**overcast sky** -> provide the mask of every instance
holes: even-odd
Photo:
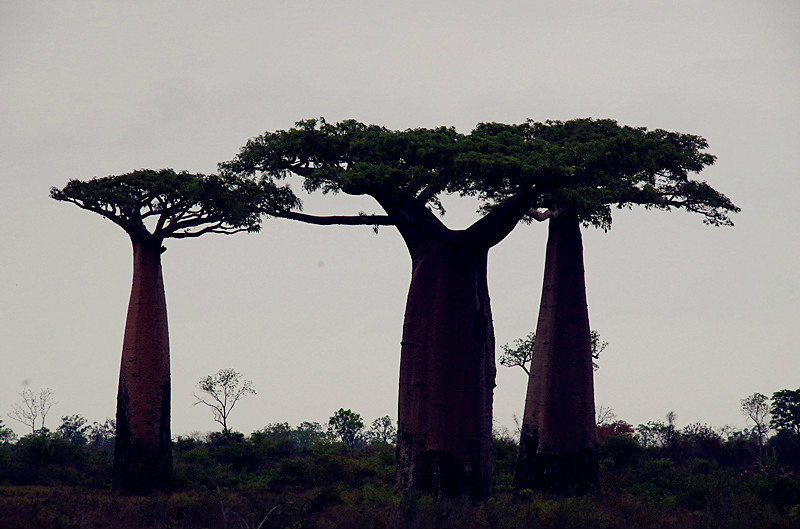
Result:
[[[719,161],[700,176],[742,208],[733,228],[712,228],[688,212],[616,211],[611,231],[583,230],[591,326],[609,343],[596,374],[596,400],[635,425],[676,412],[679,426],[697,422],[745,427],[738,403],[747,395],[800,387],[799,304],[800,4],[796,1],[493,1],[355,1],[149,2],[5,0],[0,7],[0,411],[5,424],[23,435],[26,427],[7,417],[22,388],[53,388],[57,402],[46,421],[54,429],[61,416],[78,413],[95,422],[114,416],[122,337],[131,279],[131,248],[125,232],[99,216],[48,198],[49,187],[80,179],[162,167],[208,173],[233,156],[249,138],[316,116],[333,121],[350,118],[395,129],[449,125],[466,134],[478,123],[592,117],[704,136]],[[340,407],[353,409],[369,422],[382,415],[397,416],[397,385],[402,318],[410,275],[410,257],[393,228],[321,227],[271,219],[260,233],[171,241],[163,258],[172,351],[172,434],[216,430],[210,411],[193,405],[195,384],[203,376],[231,366],[252,380],[259,394],[243,401],[231,415],[230,426],[247,434],[272,422],[326,421]],[[490,253],[489,277],[498,347],[534,330],[541,288],[546,225],[520,226]],[[511,428],[523,409],[526,379],[522,370],[498,367],[494,421]],[[370,200],[339,196],[304,197],[306,213],[377,211]],[[475,219],[475,204],[455,198],[448,202],[447,225],[460,228]]]

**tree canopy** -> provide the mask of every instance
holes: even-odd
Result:
[[[290,208],[297,205],[297,200],[287,187],[280,187],[269,181],[259,181],[231,176],[195,174],[170,169],[152,170],[143,169],[120,175],[95,178],[88,181],[72,180],[62,189],[51,188],[50,196],[54,199],[73,203],[84,209],[97,213],[117,224],[134,239],[151,239],[160,241],[169,238],[197,237],[206,233],[230,234],[243,231],[258,232],[262,215]]]
[[[452,172],[453,153],[464,137],[451,128],[392,130],[376,125],[367,125],[354,120],[346,120],[333,125],[322,118],[299,121],[293,129],[269,132],[248,141],[235,160],[219,165],[223,174],[242,174],[253,175],[259,172],[279,179],[293,173],[304,177],[304,188],[309,191],[342,192],[353,195],[389,196],[410,200],[440,208],[437,195],[447,188]]]
[[[481,126],[471,135],[464,135],[449,127],[407,129],[399,131],[349,120],[332,124],[321,118],[298,122],[294,128],[265,133],[248,141],[234,160],[219,165],[222,175],[283,179],[292,174],[302,176],[305,190],[372,196],[385,211],[385,215],[366,215],[321,217],[293,211],[282,211],[278,216],[319,224],[396,225],[408,244],[410,230],[415,230],[449,243],[474,243],[488,248],[496,244],[510,232],[546,186],[564,184],[546,153],[533,148],[529,141],[510,150],[503,142],[480,134]],[[440,198],[443,193],[490,194],[487,190],[497,190],[492,194],[498,214],[485,215],[465,230],[449,230],[434,213],[445,214]],[[500,188],[507,194],[500,197]]]
[[[773,393],[770,412],[772,416],[771,425],[774,429],[791,431],[796,434],[800,434],[800,389],[793,390],[785,389]]]
[[[619,125],[615,120],[586,118],[567,121],[527,122],[515,125],[491,123],[479,125],[471,136],[476,151],[463,161],[461,168],[474,175],[483,176],[489,168],[502,164],[508,174],[516,176],[523,172],[523,160],[539,168],[546,167],[559,178],[559,182],[541,196],[535,207],[552,211],[569,210],[577,214],[581,222],[605,229],[610,228],[612,207],[629,208],[635,205],[666,210],[681,208],[701,214],[705,222],[712,225],[732,225],[729,214],[740,211],[728,198],[703,181],[694,180],[689,176],[713,164],[716,157],[704,151],[708,146],[706,139],[695,135]],[[471,178],[462,191],[480,195],[490,207],[514,189],[512,178]]]

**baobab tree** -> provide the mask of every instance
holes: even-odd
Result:
[[[351,120],[333,124],[320,120],[308,120],[287,131],[268,132],[248,142],[233,161],[220,165],[221,173],[249,177],[261,175],[280,179],[292,174],[303,178],[306,190],[371,196],[383,210],[383,214],[319,217],[293,211],[279,216],[317,224],[395,225],[411,256],[412,266],[401,344],[397,446],[399,487],[443,495],[468,494],[479,499],[489,494],[492,480],[490,455],[493,389],[495,377],[494,338],[487,280],[487,251],[503,239],[534,204],[550,174],[533,156],[506,159],[503,153],[480,154],[484,174],[460,172],[461,158],[473,147],[466,137],[449,128],[396,131]],[[502,178],[509,195],[465,230],[453,230],[444,225],[433,211],[443,212],[439,198],[442,193],[472,186],[472,179]]]
[[[619,208],[637,206],[667,210],[678,208],[701,214],[708,225],[732,225],[728,215],[739,210],[729,199],[704,182],[693,180],[688,176],[712,164],[716,157],[705,152],[708,143],[700,136],[622,126],[611,120],[578,119],[570,121],[486,126],[480,132],[496,140],[529,145],[537,152],[545,149],[554,164],[563,169],[563,184],[542,195],[539,204],[530,213],[531,218],[549,223],[543,286],[523,421],[515,486],[567,492],[586,490],[596,483],[598,469],[591,340],[585,284],[581,225],[610,229],[612,205]],[[508,194],[496,186],[481,191],[490,206]]]
[[[209,233],[231,234],[244,231],[258,231],[263,213],[295,206],[296,200],[289,190],[267,182],[257,182],[226,176],[195,174],[164,170],[140,170],[121,175],[97,178],[87,181],[72,180],[62,189],[52,188],[50,195],[56,200],[70,202],[104,217],[123,229],[131,240],[133,252],[133,277],[123,342],[117,401],[113,485],[115,489],[142,493],[169,488],[172,472],[170,433],[170,361],[166,303],[161,264],[164,240],[196,237]]]

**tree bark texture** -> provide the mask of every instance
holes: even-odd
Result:
[[[545,265],[544,281],[523,419],[519,454],[515,478],[516,489],[530,488],[563,493],[579,493],[594,486],[598,479],[597,446],[590,330],[585,285],[582,241],[578,216],[563,213],[550,219]]]
[[[485,498],[490,494],[492,478],[491,459],[492,400],[495,381],[494,337],[487,281],[487,248],[475,245],[446,243],[434,238],[427,238],[417,244],[409,243],[412,260],[412,277],[407,300],[401,348],[399,396],[398,455],[398,483],[402,490],[412,489],[440,496],[468,495],[475,498]]]
[[[113,474],[114,489],[137,493],[147,493],[170,488],[172,476],[172,465],[170,423],[170,365],[166,302],[161,267],[161,243],[133,240],[133,278],[123,344],[116,413],[116,435]]]

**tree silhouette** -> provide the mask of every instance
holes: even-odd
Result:
[[[518,125],[486,124],[475,133],[484,135],[484,145],[506,144],[510,153],[544,152],[552,165],[559,169],[561,184],[542,194],[529,218],[549,222],[542,296],[536,331],[536,342],[524,412],[519,462],[515,479],[517,487],[567,491],[585,490],[597,482],[596,432],[590,331],[585,287],[581,225],[610,229],[612,207],[625,208],[640,205],[647,208],[668,210],[678,208],[701,214],[707,224],[732,225],[728,215],[739,210],[729,199],[704,183],[688,177],[714,162],[714,157],[704,151],[708,144],[702,137],[659,130],[621,126],[612,120],[577,119],[572,121],[528,122]],[[475,191],[483,197],[489,209],[509,195],[502,181],[476,181]],[[474,161],[478,170],[484,162],[477,155]]]
[[[400,487],[447,495],[466,493],[478,498],[489,495],[492,480],[491,461],[492,397],[495,375],[494,336],[486,275],[488,250],[507,236],[534,203],[549,172],[532,153],[485,169],[481,175],[462,171],[462,161],[470,165],[468,153],[474,146],[466,137],[449,128],[392,130],[351,120],[331,125],[323,120],[308,120],[287,131],[268,132],[248,142],[233,161],[220,165],[222,173],[249,176],[261,174],[279,179],[291,175],[302,176],[306,190],[372,196],[386,214],[320,217],[292,211],[280,216],[317,224],[394,225],[402,237],[411,256],[412,272],[406,307],[401,348],[398,418],[398,479]],[[433,211],[444,213],[439,198],[442,193],[472,187],[472,180],[501,179],[501,173],[509,193],[492,209],[463,231],[447,228]]]
[[[341,408],[329,418],[328,424],[329,430],[334,436],[339,438],[349,448],[354,448],[362,439],[362,432],[364,424],[360,415],[348,409]]]
[[[140,170],[121,175],[98,178],[87,181],[72,180],[62,189],[52,188],[50,195],[56,200],[69,202],[100,215],[122,228],[129,236],[133,249],[133,279],[124,335],[117,401],[113,485],[115,489],[143,493],[168,488],[171,482],[172,460],[170,441],[170,366],[166,303],[161,267],[164,239],[197,237],[209,233],[231,234],[244,231],[258,231],[263,214],[293,206],[296,201],[290,191],[268,182],[256,182],[226,176],[194,174],[164,170]]]
[[[205,396],[194,396],[197,400],[194,405],[203,404],[211,408],[214,414],[214,420],[222,426],[224,435],[229,436],[227,421],[229,415],[237,402],[247,395],[256,393],[250,380],[241,380],[241,374],[233,369],[227,368],[219,371],[215,374],[202,377],[197,385]]]
[[[778,430],[788,430],[800,436],[800,389],[794,390],[785,389],[773,393],[770,411],[771,415],[771,426]]]
[[[753,430],[758,439],[759,449],[763,449],[763,443],[764,439],[771,429],[770,422],[770,399],[765,395],[757,392],[741,400],[740,408],[745,417],[753,423]]]
[[[54,391],[49,388],[43,388],[37,393],[28,388],[24,388],[19,394],[22,399],[22,404],[16,404],[12,405],[12,411],[8,416],[30,427],[32,433],[36,433],[38,420],[40,430],[44,428],[46,417],[51,407],[55,404],[54,397]]]

